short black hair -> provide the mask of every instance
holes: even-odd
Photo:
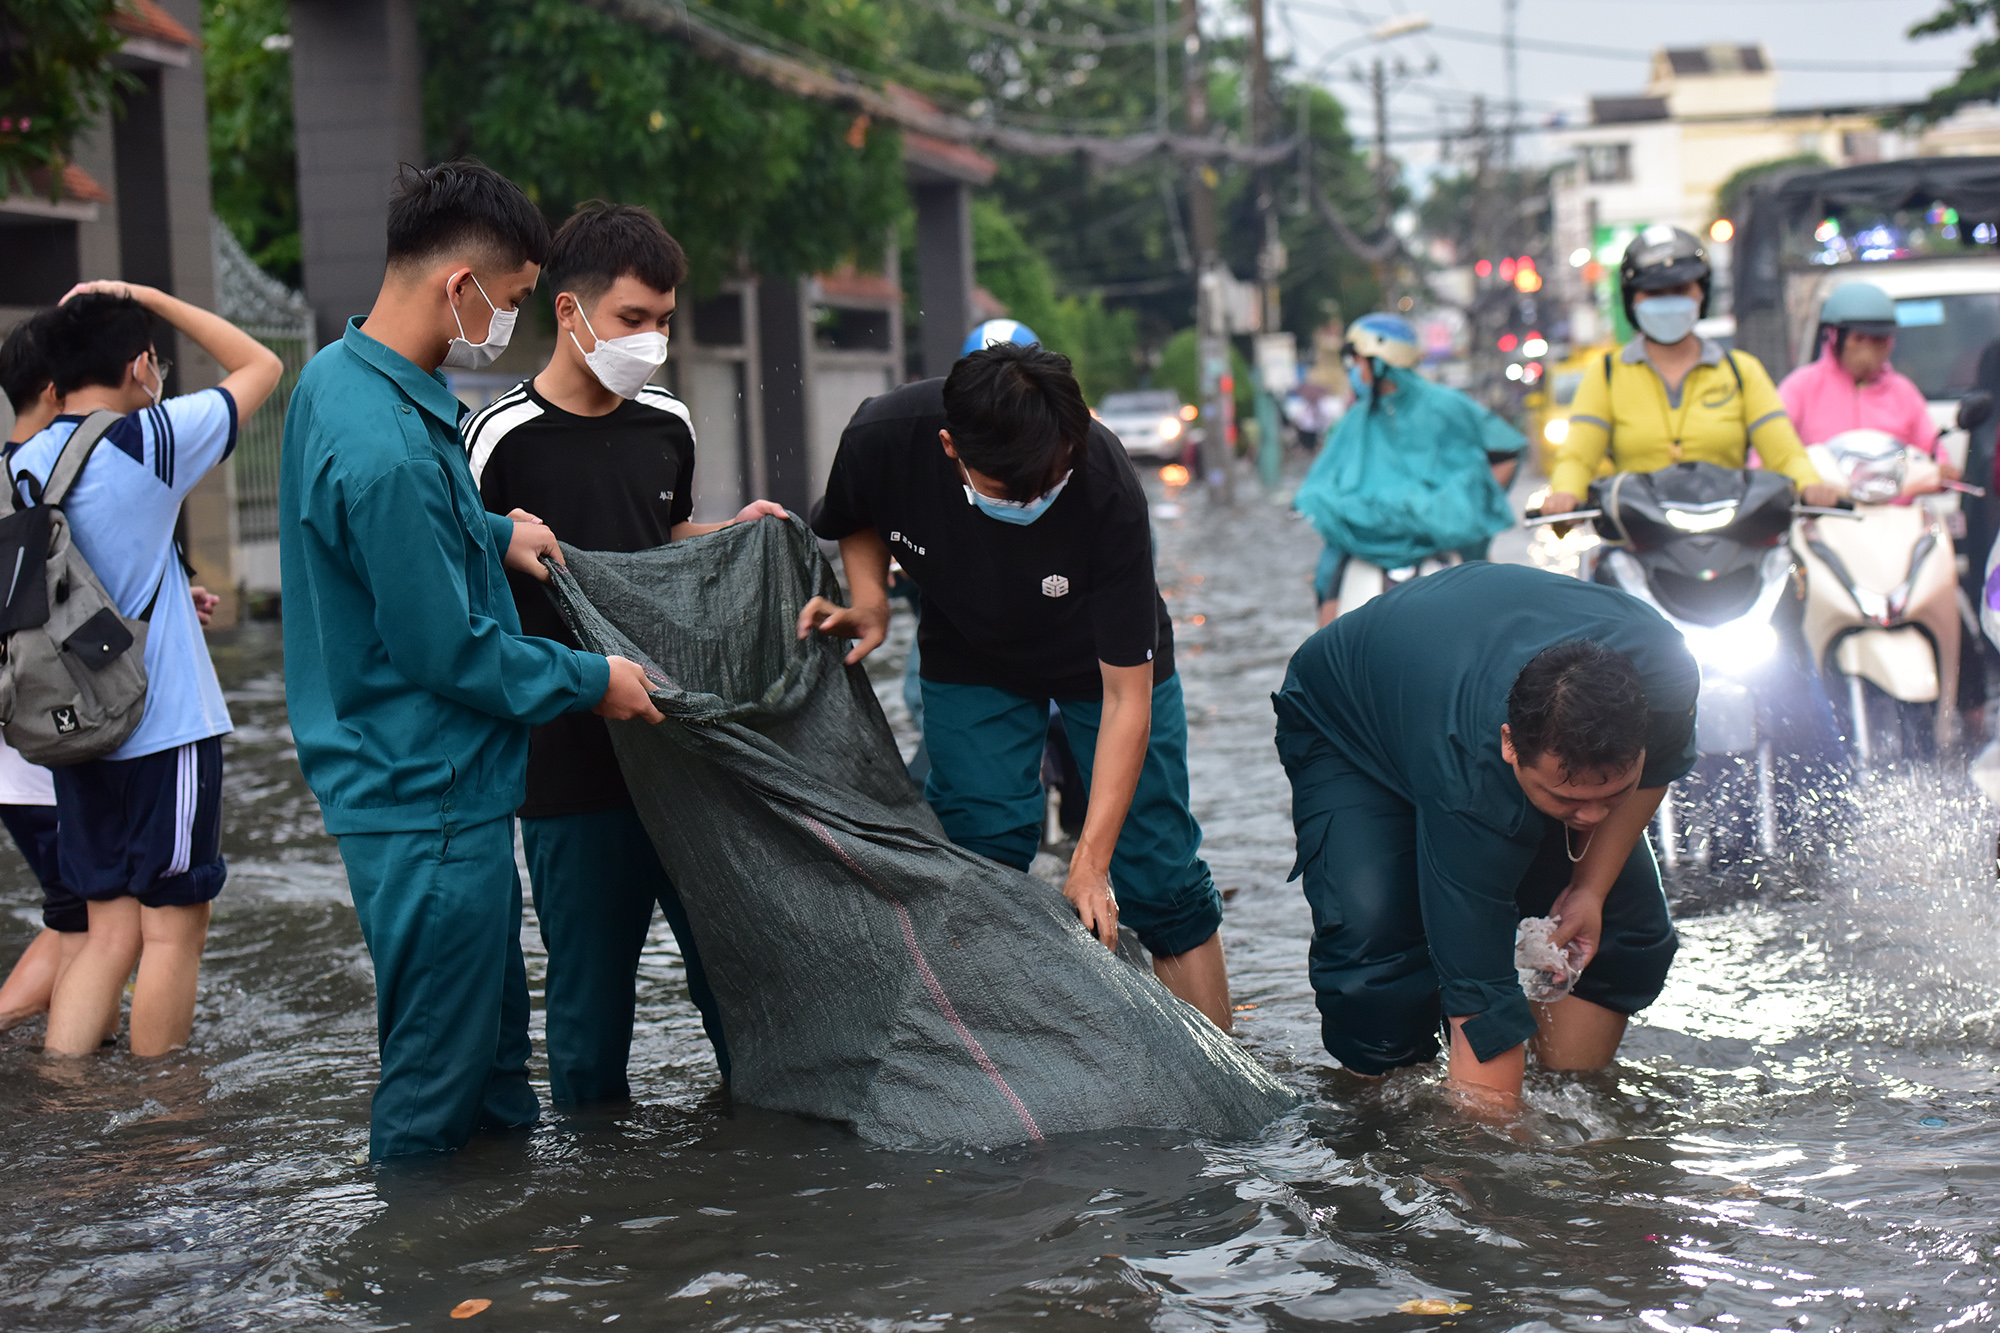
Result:
[[[53,376],[43,343],[41,326],[46,323],[49,312],[40,312],[18,324],[0,345],[0,386],[17,417],[52,382]]]
[[[516,184],[473,159],[456,159],[425,169],[404,164],[395,182],[388,211],[387,258],[390,267],[418,264],[457,251],[477,251],[493,266],[511,272],[528,263],[544,264],[551,244],[546,219]]]
[[[567,290],[581,303],[595,303],[620,277],[631,276],[657,292],[672,292],[686,279],[688,266],[684,251],[651,211],[641,206],[590,200],[580,205],[556,231],[549,246],[546,268],[551,296]]]
[[[1649,717],[1648,703],[1640,676],[1628,657],[1596,641],[1579,639],[1560,643],[1537,654],[1518,675],[1508,696],[1507,721],[1516,755],[1523,764],[1536,764],[1545,753],[1554,753],[1567,775],[1621,772],[1645,750]]]
[[[1083,459],[1091,423],[1090,413],[1068,358],[1033,344],[999,343],[973,351],[956,362],[942,387],[947,428],[964,465],[1002,483],[1009,499],[1028,500],[1046,492]]]
[[[38,330],[56,391],[63,396],[89,386],[117,388],[123,385],[127,368],[139,357],[154,348],[154,317],[135,299],[98,292],[77,295],[48,313],[46,324]]]

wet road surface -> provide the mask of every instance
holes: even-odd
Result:
[[[1380,1328],[1922,1329],[1993,1326],[2000,1265],[2000,935],[1995,934],[1994,817],[1959,781],[1910,774],[1865,791],[1861,824],[1838,856],[1729,891],[1681,880],[1683,948],[1665,997],[1635,1025],[1620,1064],[1600,1077],[1535,1079],[1527,1121],[1508,1132],[1463,1123],[1423,1070],[1362,1087],[1324,1056],[1304,968],[1307,910],[1293,885],[1286,782],[1272,752],[1269,695],[1311,623],[1312,533],[1252,490],[1233,512],[1191,495],[1156,526],[1190,715],[1195,803],[1218,882],[1230,891],[1225,931],[1244,1041],[1309,1100],[1254,1142],[1217,1144],[1136,1131],[995,1153],[870,1150],[840,1129],[727,1105],[663,926],[644,958],[631,1108],[577,1116],[549,1114],[531,1135],[483,1139],[454,1159],[382,1171],[361,1164],[374,1062],[371,977],[338,861],[287,749],[276,627],[250,625],[213,643],[238,729],[229,746],[225,844],[232,875],[216,912],[192,1050],[162,1062],[45,1060],[37,1023],[0,1037],[0,1326],[11,1330],[443,1327],[459,1301],[490,1300],[469,1328],[911,1329],[994,1328],[1298,1329],[1354,1323]],[[34,932],[31,879],[10,846],[0,853],[0,947],[10,959]],[[873,669],[893,716],[908,617]],[[531,920],[523,935],[537,987],[542,956]]]

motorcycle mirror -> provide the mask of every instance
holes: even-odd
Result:
[[[1992,393],[1982,390],[1975,390],[1965,395],[1959,402],[1956,419],[1957,428],[1969,431],[1981,425],[1991,417],[1994,409],[1994,397]]]

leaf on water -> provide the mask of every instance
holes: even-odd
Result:
[[[1420,1315],[1441,1315],[1467,1313],[1474,1308],[1469,1304],[1437,1299],[1417,1299],[1405,1302],[1397,1307],[1399,1312]]]
[[[492,1304],[491,1300],[484,1298],[472,1298],[460,1302],[449,1312],[452,1319],[470,1319],[487,1310]]]
[[[533,1248],[530,1252],[535,1253],[546,1253],[579,1249],[579,1245],[563,1245]]]

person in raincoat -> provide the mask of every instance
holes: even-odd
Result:
[[[1323,627],[1336,617],[1342,576],[1349,560],[1358,558],[1390,570],[1449,552],[1483,560],[1492,536],[1513,525],[1504,490],[1524,441],[1521,434],[1463,393],[1429,382],[1413,370],[1421,355],[1414,328],[1397,314],[1370,313],[1351,324],[1341,353],[1357,400],[1337,424],[1296,495],[1293,507],[1310,519],[1326,545],[1313,581]]]

